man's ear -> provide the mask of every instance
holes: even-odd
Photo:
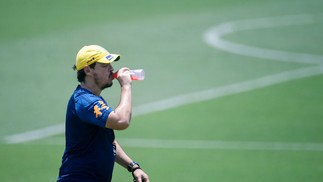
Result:
[[[89,66],[85,66],[84,69],[85,74],[87,75],[91,74],[91,68]]]

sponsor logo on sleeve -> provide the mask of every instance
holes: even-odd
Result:
[[[107,106],[106,105],[103,101],[98,101],[98,104],[95,105],[93,109],[94,109],[94,113],[96,118],[97,118],[102,115],[102,111],[101,113],[102,110],[107,110],[110,108]]]

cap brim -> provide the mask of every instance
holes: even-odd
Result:
[[[107,64],[111,63],[115,61],[118,61],[120,59],[120,55],[118,54],[109,54],[105,56],[101,59],[96,62],[102,63],[106,63]]]

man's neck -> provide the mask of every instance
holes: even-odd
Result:
[[[102,89],[99,89],[96,85],[92,85],[86,82],[81,82],[80,85],[81,87],[86,89],[90,91],[94,94],[98,96],[100,96],[101,90]]]

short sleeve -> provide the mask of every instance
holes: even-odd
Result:
[[[107,119],[109,115],[113,110],[112,108],[108,106],[106,102],[100,97],[96,97],[89,95],[83,95],[78,99],[75,105],[75,109],[78,116],[81,120],[87,123],[99,126],[105,128]]]

